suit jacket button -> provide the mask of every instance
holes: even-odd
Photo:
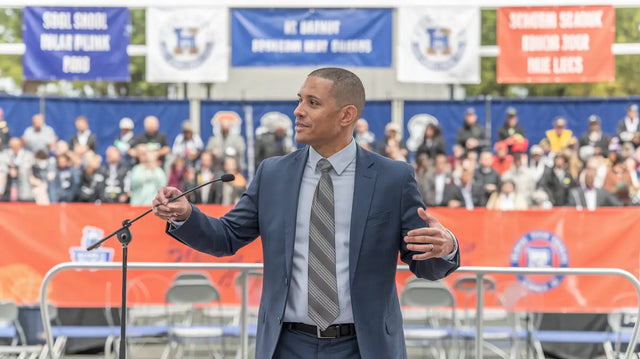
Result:
[[[284,279],[285,285],[288,285],[288,278],[285,277],[285,281]]]
[[[281,316],[280,318],[278,315],[277,319],[279,324],[283,323],[282,322]]]

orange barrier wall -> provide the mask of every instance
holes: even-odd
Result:
[[[640,208],[601,209],[595,212],[578,211],[572,208],[544,211],[502,212],[479,209],[474,211],[435,208],[430,210],[458,236],[463,266],[524,266],[617,267],[638,275],[640,247]],[[120,244],[113,237],[97,252],[85,252],[82,247],[119,227],[122,219],[135,217],[147,208],[120,205],[66,204],[39,206],[32,204],[0,204],[0,298],[11,298],[22,304],[37,303],[40,283],[46,272],[55,264],[73,260],[121,260]],[[512,275],[493,276],[498,287],[488,295],[489,305],[496,304],[548,311],[594,312],[624,305],[637,305],[634,288],[623,280],[607,277],[555,276],[534,276],[520,279]],[[164,222],[150,215],[132,225],[133,241],[129,248],[129,261],[168,262],[261,262],[262,256],[259,240],[242,249],[233,257],[217,258],[194,251],[164,234]],[[100,306],[106,303],[117,307],[120,302],[120,271],[73,271],[57,275],[51,284],[48,298],[62,306]],[[129,271],[129,303],[163,302],[164,294],[172,279],[175,271]],[[234,283],[237,271],[213,271],[209,274],[221,291],[224,301],[238,303],[239,292]],[[231,208],[209,205],[200,207],[209,215],[220,216]],[[473,295],[457,291],[459,305],[472,305]],[[259,283],[251,283],[252,303],[259,299]],[[399,292],[409,274],[398,273]],[[459,274],[454,274],[446,281],[452,288]]]

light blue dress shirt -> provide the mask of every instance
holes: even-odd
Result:
[[[356,143],[353,139],[349,145],[327,159],[331,164],[333,168],[329,173],[334,187],[335,222],[336,274],[340,313],[334,323],[353,323],[349,282],[349,246],[356,163]],[[308,270],[309,224],[313,197],[322,172],[315,167],[322,156],[310,146],[308,158],[304,170],[298,200],[295,237],[291,279],[284,318],[284,322],[298,322],[316,325],[308,316]]]

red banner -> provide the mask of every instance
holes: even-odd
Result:
[[[640,244],[636,237],[640,231],[640,208],[607,208],[592,212],[563,208],[550,210],[501,212],[481,209],[474,210],[435,208],[429,210],[455,233],[460,243],[462,266],[605,267],[621,268],[639,276]],[[49,269],[58,263],[72,261],[121,261],[120,245],[115,238],[108,241],[96,252],[85,252],[84,247],[119,227],[122,218],[133,218],[147,208],[120,205],[66,204],[43,206],[28,204],[0,204],[2,243],[0,254],[0,299],[10,298],[22,304],[36,304],[41,280]],[[519,278],[513,275],[492,276],[497,288],[489,293],[487,305],[504,305],[538,310],[584,312],[605,311],[613,307],[637,305],[637,298],[633,286],[623,279],[603,276],[534,276]],[[262,253],[259,240],[242,249],[233,257],[217,258],[194,251],[164,234],[164,222],[150,215],[132,225],[133,240],[129,248],[129,260],[139,262],[262,262]],[[69,271],[58,274],[51,283],[48,298],[60,306],[118,306],[120,302],[120,270],[100,271]],[[130,270],[128,291],[130,303],[161,303],[176,271],[150,271]],[[239,303],[240,293],[235,281],[238,273],[234,271],[210,271],[210,275],[226,303]],[[201,207],[205,213],[216,216],[224,214],[230,207],[209,205]],[[456,289],[457,303],[472,305],[473,294]],[[251,302],[257,303],[260,293],[260,282],[250,282]],[[461,274],[454,273],[446,281],[452,289]],[[409,274],[398,273],[399,292]]]
[[[550,83],[615,81],[615,59],[611,49],[615,33],[615,10],[613,6],[566,6],[562,7],[517,7],[499,8],[497,12],[497,43],[499,50],[497,61],[497,83]]]

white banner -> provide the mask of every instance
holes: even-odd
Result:
[[[146,81],[151,82],[225,82],[228,78],[229,50],[229,12],[227,8],[147,8],[146,15],[146,44],[147,48],[146,65]]]
[[[465,7],[400,7],[398,14],[397,80],[401,82],[437,83],[480,83],[480,9]]]

